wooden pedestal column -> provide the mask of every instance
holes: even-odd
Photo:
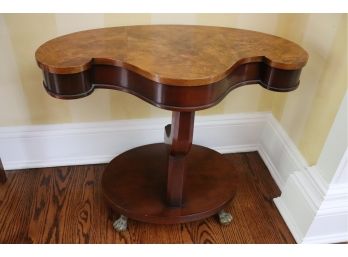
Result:
[[[192,144],[193,131],[194,123],[194,112],[172,112],[172,125],[167,126],[165,132],[165,143],[169,144],[168,172],[167,183],[167,196],[168,206],[179,207],[182,205],[183,190],[185,175],[185,162],[186,156],[190,149]]]
[[[199,220],[215,214],[222,210],[233,198],[235,194],[237,179],[233,165],[217,152],[205,147],[192,144],[194,121],[194,112],[173,112],[171,125],[167,125],[165,129],[165,144],[151,144],[132,149],[114,158],[107,167],[103,175],[102,182],[103,193],[107,202],[115,212],[131,219],[152,223],[169,224]]]

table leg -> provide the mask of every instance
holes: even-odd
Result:
[[[7,180],[6,174],[2,163],[1,161],[1,157],[0,159],[0,183],[5,183]]]
[[[180,207],[182,204],[183,189],[185,174],[185,164],[186,156],[191,148],[192,142],[194,122],[194,112],[172,112],[172,124],[166,127],[166,136],[165,141],[169,146],[168,168],[167,181],[167,197],[168,205],[174,207]]]

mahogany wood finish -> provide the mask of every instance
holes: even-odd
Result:
[[[231,154],[223,155],[231,164],[231,171],[236,172],[239,178],[238,182],[239,186],[232,204],[228,205],[225,210],[234,214],[234,221],[228,226],[221,226],[216,216],[199,221],[189,223],[169,225],[160,225],[137,222],[130,219],[128,231],[118,233],[113,228],[109,213],[104,201],[100,184],[105,165],[85,165],[12,171],[8,173],[8,182],[0,186],[0,243],[240,243],[295,243],[294,239],[274,204],[272,199],[279,196],[280,192],[265,165],[256,151],[251,153]]]
[[[7,180],[7,178],[2,162],[0,157],[0,183],[5,183]]]
[[[233,89],[240,86],[257,83],[267,89],[277,91],[290,91],[297,88],[302,67],[307,63],[308,54],[298,45],[282,38],[253,31],[218,27],[171,25],[152,25],[150,26],[130,26],[83,31],[56,38],[45,43],[36,52],[36,60],[43,72],[45,89],[54,97],[65,99],[79,98],[91,94],[95,88],[104,88],[125,91],[161,108],[173,111],[172,125],[165,128],[167,146],[163,144],[148,145],[132,149],[114,158],[105,170],[102,181],[104,196],[111,208],[118,213],[137,220],[162,224],[178,223],[203,219],[220,211],[234,196],[237,182],[236,171],[229,170],[229,163],[218,153],[204,147],[194,145],[191,150],[194,122],[194,112],[217,104]]]
[[[169,128],[169,134],[167,142],[170,144],[168,159],[167,188],[167,200],[169,205],[173,207],[179,207],[182,205],[182,201],[183,187],[184,187],[186,155],[187,155],[191,147],[192,143],[194,123],[194,112],[172,112],[172,124]]]
[[[185,158],[185,183],[178,183],[176,179],[169,183],[169,188],[179,185],[184,187],[176,192],[182,196],[182,203],[174,201],[174,207],[168,203],[166,196],[166,187],[168,162],[167,147],[165,144],[154,144],[138,147],[130,150],[114,158],[107,167],[103,175],[102,182],[103,193],[108,203],[116,213],[122,214],[132,219],[146,222],[162,224],[170,224],[194,221],[208,217],[216,213],[229,203],[234,196],[237,182],[237,175],[231,163],[220,154],[210,149],[201,146],[193,145],[191,151],[189,151]],[[184,172],[179,168],[171,171],[180,173],[180,177]],[[178,200],[174,196],[173,200]]]
[[[269,90],[282,92],[286,92],[294,90],[298,87],[301,69],[295,70],[283,70],[270,67],[266,64],[261,62],[254,62],[237,66],[233,72],[221,80],[210,84],[198,86],[176,86],[158,83],[148,79],[132,71],[119,67],[103,65],[95,65],[90,70],[74,74],[53,74],[44,70],[44,86],[49,94],[57,98],[66,99],[73,99],[87,96],[93,92],[96,88],[105,88],[118,90],[130,93],[158,107],[169,110],[176,111],[194,111],[208,108],[217,104],[232,90],[238,87],[251,84],[259,84],[263,87]]]

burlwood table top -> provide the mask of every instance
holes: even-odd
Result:
[[[179,86],[196,86],[214,83],[228,76],[234,69],[242,64],[249,63],[262,62],[271,67],[286,70],[299,70],[306,64],[308,57],[307,53],[295,43],[279,37],[258,32],[231,28],[203,26],[171,25],[149,25],[147,26],[132,26],[105,28],[78,32],[56,38],[45,43],[36,51],[36,59],[40,68],[54,74],[73,74],[88,70],[95,64],[103,64],[121,67],[134,72],[154,82]]]
[[[174,111],[194,111],[208,108],[218,103],[232,90],[243,85],[258,84],[269,90],[287,92],[296,89],[299,84],[300,73],[308,58],[306,51],[293,42],[275,36],[253,31],[221,27],[177,25],[147,25],[106,28],[77,32],[53,39],[40,46],[36,52],[36,59],[39,66],[43,71],[45,89],[54,97],[65,99],[73,99],[87,96],[98,88],[104,88],[124,91],[132,94],[158,107]]]

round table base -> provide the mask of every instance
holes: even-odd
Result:
[[[219,153],[203,146],[193,145],[186,157],[185,176],[183,194],[183,201],[181,207],[172,207],[168,205],[166,198],[167,168],[168,162],[168,146],[164,144],[151,144],[132,149],[123,153],[112,160],[104,172],[102,179],[102,190],[107,203],[114,211],[131,219],[145,222],[163,224],[171,224],[189,222],[206,218],[217,213],[225,207],[233,198],[235,194],[237,181],[237,176],[232,163],[227,160]]]

